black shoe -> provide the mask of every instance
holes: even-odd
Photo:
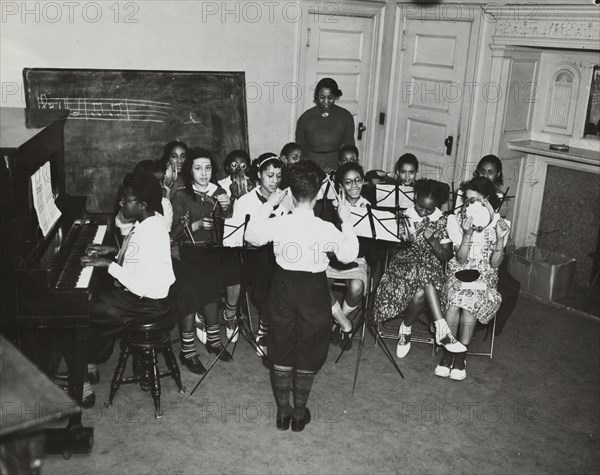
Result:
[[[93,392],[87,396],[83,397],[81,404],[81,406],[85,409],[89,409],[93,407],[94,407],[96,399],[95,393]]]
[[[291,423],[291,427],[292,431],[297,432],[304,430],[306,424],[310,423],[311,419],[311,414],[308,408],[309,407],[305,407],[305,411],[303,417],[299,418],[292,416]]]
[[[194,354],[194,355],[190,357],[186,357],[184,353],[180,351],[179,357],[181,364],[194,374],[203,374],[207,371],[199,359],[198,355]]]
[[[97,369],[93,371],[88,371],[87,374],[88,380],[91,385],[95,385],[99,383],[100,381],[100,374],[98,369]]]
[[[353,328],[348,331],[343,331],[340,327],[340,340],[339,344],[340,348],[346,351],[351,349],[352,345],[352,340]]]
[[[91,385],[95,385],[99,383],[100,379],[100,374],[98,369],[91,372],[87,372],[88,381]],[[53,380],[58,383],[59,382],[63,382],[68,383],[69,376],[69,372],[62,372],[54,375]]]
[[[290,426],[290,422],[292,417],[292,410],[290,406],[287,415],[283,415],[279,408],[278,407],[276,425],[278,430],[288,430]]]
[[[205,346],[209,354],[215,354],[219,355],[219,359],[225,362],[230,362],[233,358],[231,354],[225,349],[220,341],[214,342],[208,340]]]

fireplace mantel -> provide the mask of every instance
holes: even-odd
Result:
[[[544,5],[533,3],[521,5],[503,5],[491,4],[483,8],[488,21],[497,22],[493,38],[494,44],[501,45],[511,45],[535,47],[593,50],[600,50],[600,22],[598,18],[600,10],[597,6],[591,5],[568,6]]]
[[[507,144],[509,149],[524,152],[530,155],[536,155],[563,160],[570,162],[576,162],[600,167],[600,150],[595,151],[572,147],[567,151],[561,151],[551,150],[549,143],[531,140],[524,140],[522,141],[514,141]]]

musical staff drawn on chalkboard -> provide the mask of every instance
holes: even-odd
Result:
[[[70,98],[48,97],[44,94],[40,94],[36,100],[40,109],[66,109],[70,110],[69,117],[74,119],[87,120],[128,121],[161,122],[165,122],[169,115],[172,105],[168,103],[155,101],[132,99],[104,98]]]

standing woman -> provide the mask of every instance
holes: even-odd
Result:
[[[331,78],[323,78],[317,84],[314,95],[315,106],[303,113],[298,120],[296,130],[296,142],[301,146],[305,153],[303,158],[314,161],[326,171],[336,169],[338,161],[338,150],[345,145],[355,145],[354,134],[355,129],[353,117],[349,111],[334,104],[343,95],[335,80]]]

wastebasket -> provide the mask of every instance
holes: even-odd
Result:
[[[516,279],[520,281],[522,290],[547,300],[558,300],[570,293],[576,266],[576,260],[557,253],[539,248],[535,246],[527,246],[513,251],[509,256],[509,272]]]

